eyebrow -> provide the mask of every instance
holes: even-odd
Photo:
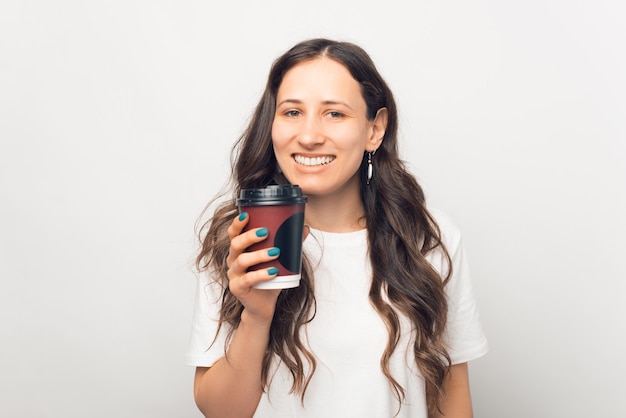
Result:
[[[354,110],[352,107],[345,102],[334,100],[325,100],[321,102],[324,105],[342,105],[350,109],[350,110]],[[279,107],[285,103],[290,104],[300,104],[304,103],[301,100],[297,99],[286,99],[276,104],[278,105],[275,106]]]

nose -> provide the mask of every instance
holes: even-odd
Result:
[[[303,146],[307,148],[312,148],[324,142],[324,137],[323,130],[321,125],[321,121],[316,117],[312,115],[309,115],[304,118],[300,127],[300,131],[298,135],[298,142]]]

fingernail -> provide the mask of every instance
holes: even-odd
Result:
[[[247,213],[245,212],[243,212],[239,215],[238,220],[241,221],[242,221],[246,219],[247,215]]]
[[[270,249],[267,252],[268,255],[274,257],[272,256],[276,256],[280,254],[280,249],[275,247]]]
[[[268,275],[272,276],[278,274],[279,271],[278,268],[272,267],[267,270]]]
[[[266,228],[261,228],[256,231],[257,238],[258,237],[263,237],[268,235],[268,229]]]

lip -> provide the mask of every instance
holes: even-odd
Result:
[[[320,155],[292,154],[292,157],[298,166],[307,167],[321,167],[329,164],[333,162],[337,157],[333,155]]]

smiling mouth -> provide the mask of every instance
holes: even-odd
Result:
[[[328,164],[336,158],[333,156],[307,157],[299,155],[295,155],[293,157],[297,164],[305,166],[320,166]]]

